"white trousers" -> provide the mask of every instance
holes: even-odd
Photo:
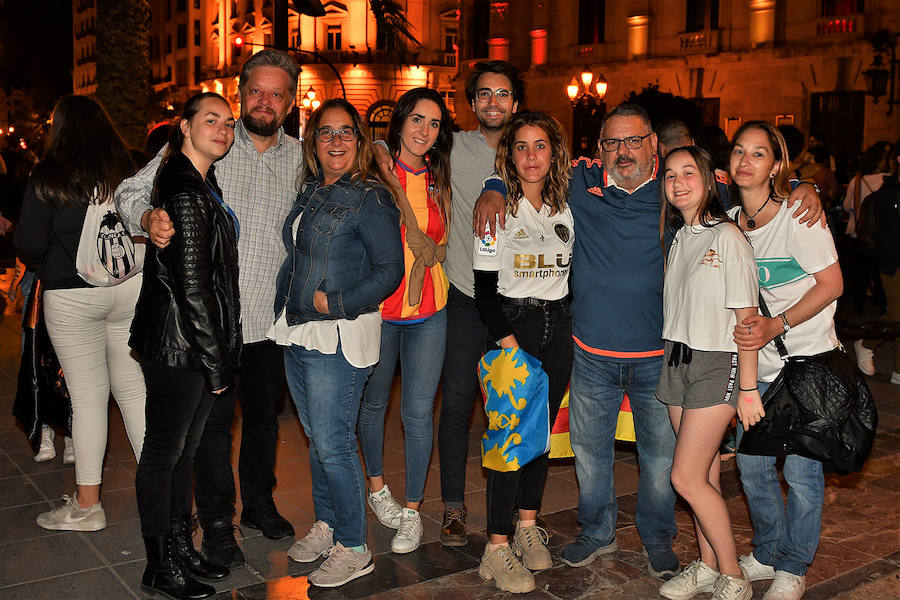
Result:
[[[65,377],[72,403],[72,435],[75,449],[76,483],[80,485],[100,485],[102,478],[103,460],[107,445],[109,398],[110,390],[118,404],[135,457],[139,461],[144,436],[146,391],[143,373],[128,344],[129,332],[141,286],[142,275],[138,274],[119,286],[49,290],[44,292],[44,317],[48,332]]]

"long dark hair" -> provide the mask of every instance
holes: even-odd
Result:
[[[57,199],[62,204],[88,204],[93,201],[105,202],[111,199],[116,188],[123,179],[131,175],[135,169],[128,147],[115,128],[104,108],[96,101],[88,97],[79,95],[69,95],[61,99],[54,107],[49,145],[45,157],[34,169],[32,179],[37,197],[48,204]]]
[[[189,122],[199,112],[202,101],[206,99],[213,98],[218,99],[227,104],[228,104],[224,97],[214,92],[203,92],[193,95],[187,102],[179,119],[172,128],[169,135],[168,146],[165,152],[159,168],[161,169],[170,158],[177,153],[181,152],[185,137],[180,124],[185,121]]]
[[[322,116],[328,109],[337,108],[343,110],[349,115],[354,126],[357,130],[357,150],[355,170],[351,180],[355,183],[372,179],[388,188],[390,187],[382,180],[372,147],[372,140],[368,127],[354,106],[344,98],[334,98],[326,101],[314,111],[307,122],[302,148],[303,152],[302,168],[300,172],[300,184],[311,178],[318,178],[321,169],[316,152],[316,130],[320,127]]]
[[[507,188],[506,211],[513,216],[517,215],[519,201],[523,195],[522,187],[513,159],[513,148],[519,130],[525,126],[534,126],[543,130],[547,135],[551,150],[551,164],[541,192],[542,203],[551,207],[551,214],[556,214],[565,209],[570,175],[570,156],[565,134],[559,122],[553,117],[545,113],[536,111],[524,111],[516,114],[504,129],[498,144],[495,160],[495,170]]]
[[[443,100],[437,91],[423,87],[409,90],[401,96],[393,110],[388,127],[387,136],[387,144],[393,156],[398,157],[400,153],[401,139],[401,131],[409,115],[415,107],[419,100],[430,100],[438,106],[441,114],[439,132],[434,144],[425,154],[425,161],[440,200],[438,204],[445,213],[445,220],[449,218],[449,209],[451,196],[450,175],[450,156],[452,145],[451,116]]]

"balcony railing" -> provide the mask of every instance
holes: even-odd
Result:
[[[349,50],[317,50],[317,54],[334,64],[398,64],[398,53],[389,51],[379,50],[354,51]],[[418,50],[407,53],[406,60],[408,64],[429,65],[451,67],[456,67],[456,53],[433,50]],[[305,60],[308,55],[302,56]]]
[[[75,61],[76,66],[80,66],[91,63],[95,62],[96,58],[93,53],[80,58]]]
[[[74,38],[77,40],[83,39],[85,37],[90,35],[94,35],[95,32],[93,27],[83,28],[81,31],[75,33]]]
[[[708,29],[706,30],[684,33],[680,35],[679,42],[679,50],[683,53],[714,53],[720,51],[720,30],[714,30]]]
[[[836,17],[822,17],[817,20],[816,25],[816,34],[820,37],[856,37],[862,35],[864,27],[863,14]]]
[[[88,9],[93,8],[95,4],[94,0],[81,0],[78,4],[76,8],[76,13],[81,13]]]

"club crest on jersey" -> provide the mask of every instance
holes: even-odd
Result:
[[[569,229],[565,224],[561,223],[556,223],[554,226],[554,231],[557,236],[563,243],[567,243],[571,237],[571,233]]]

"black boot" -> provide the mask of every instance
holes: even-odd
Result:
[[[278,513],[271,494],[254,499],[256,500],[252,503],[244,501],[241,516],[241,524],[261,531],[266,538],[277,540],[295,536],[294,526]]]
[[[171,539],[171,533],[159,536],[143,536],[147,557],[147,566],[142,577],[141,588],[152,595],[158,593],[175,600],[200,600],[213,597],[217,592],[214,588],[193,579],[174,554]]]
[[[194,548],[191,535],[192,531],[191,520],[189,516],[172,519],[171,529],[173,552],[190,574],[196,577],[215,581],[223,579],[229,575],[229,569],[211,562],[204,557]]]
[[[203,552],[209,560],[216,565],[228,567],[238,567],[244,565],[244,557],[234,537],[234,526],[230,516],[201,524],[204,532],[201,548]]]

